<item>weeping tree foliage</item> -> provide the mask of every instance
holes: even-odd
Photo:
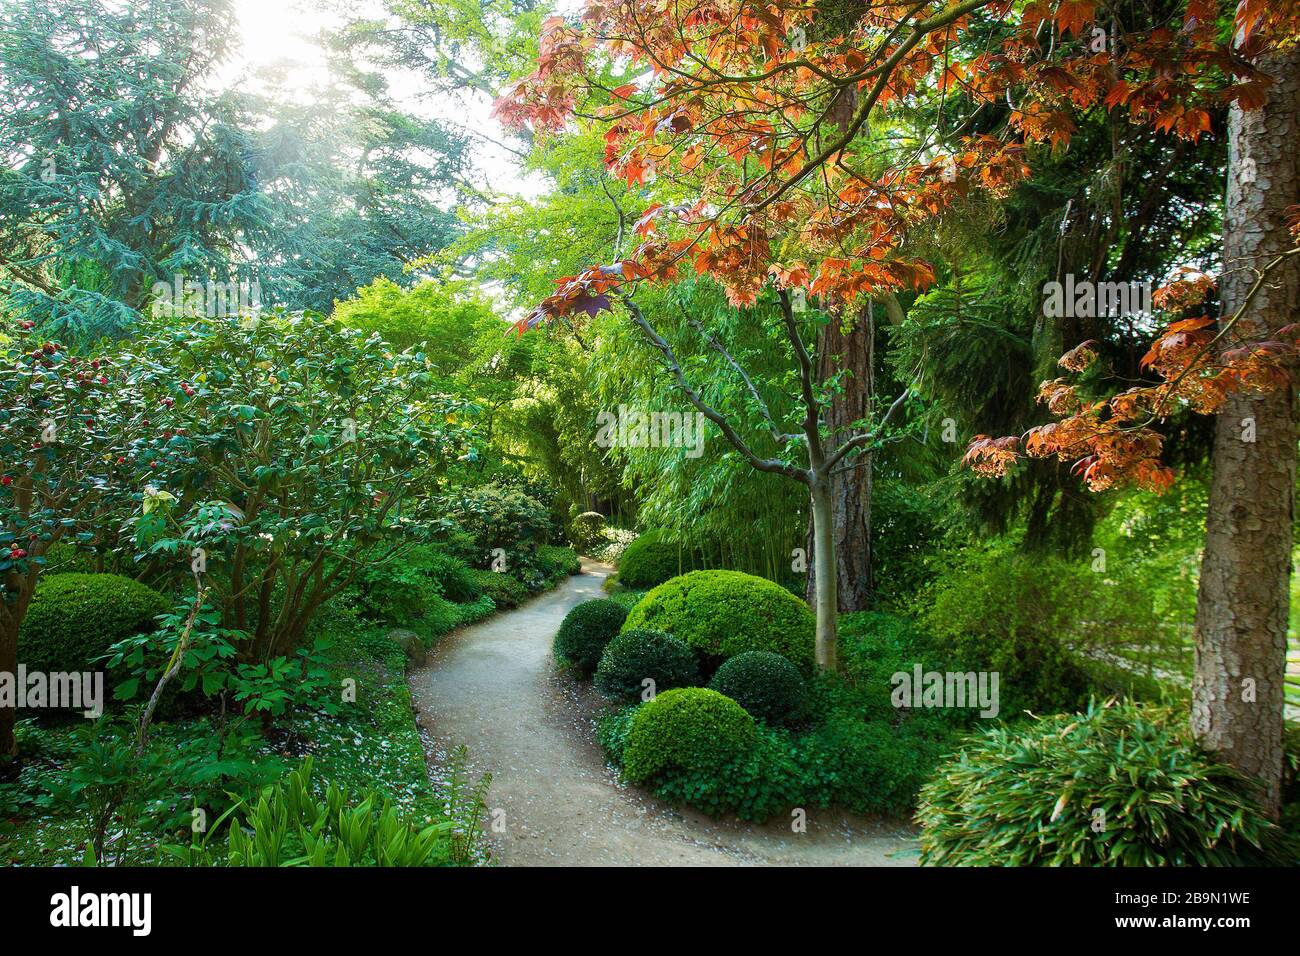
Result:
[[[808,495],[781,476],[753,470],[708,422],[703,422],[699,448],[618,446],[609,455],[622,466],[623,485],[636,494],[641,526],[659,529],[704,563],[736,568],[784,582],[801,581],[807,565],[792,552],[804,546]],[[683,365],[691,370],[705,401],[742,425],[747,433],[764,431],[765,423],[744,383],[713,349],[710,339],[728,341],[731,354],[747,371],[778,421],[796,409],[789,393],[797,388],[788,360],[784,360],[774,328],[761,329],[738,316],[715,283],[700,277],[645,297],[641,306],[671,340]],[[648,346],[639,331],[607,316],[591,327],[593,344],[592,377],[602,408],[615,409],[620,405],[643,411],[695,416],[696,412],[670,378],[664,375],[658,354]],[[776,455],[779,449],[755,438],[758,453]]]

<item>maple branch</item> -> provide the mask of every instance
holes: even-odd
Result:
[[[1177,385],[1216,344],[1239,322],[1262,288],[1269,274],[1292,257],[1300,254],[1300,245],[1278,254],[1261,270],[1239,307],[1229,320],[1218,332],[1187,364],[1180,373],[1163,387],[1167,393],[1157,405],[1151,418],[1164,417],[1160,414],[1165,404],[1167,396],[1173,394]]]
[[[898,410],[902,408],[906,400],[911,394],[912,390],[910,385],[902,391],[895,399],[879,423],[869,432],[862,433],[854,436],[845,442],[831,455],[826,464],[828,470],[834,468],[844,457],[857,448],[861,447],[874,440],[877,436],[889,423]]]
[[[760,202],[748,215],[755,215],[779,199],[787,191],[852,143],[883,91],[894,70],[916,44],[930,33],[947,26],[964,16],[989,4],[992,0],[968,0],[961,4],[915,25],[911,34],[875,72],[879,75],[870,93],[860,102],[843,134],[802,167],[797,173],[778,187],[775,192]]]
[[[718,426],[727,440],[757,470],[784,475],[805,484],[810,484],[811,477],[809,472],[776,459],[764,459],[753,452],[722,414],[704,402],[699,394],[688,382],[672,347],[653,327],[636,304],[625,295],[619,295],[635,323],[663,357],[665,364],[675,377],[678,386],[693,406],[708,419]]]

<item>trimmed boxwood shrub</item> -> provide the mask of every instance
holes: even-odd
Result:
[[[156,591],[129,578],[111,574],[68,573],[42,578],[25,617],[19,639],[19,659],[28,669],[49,672],[81,671],[93,666],[92,661],[106,653],[111,645],[131,635],[154,629],[156,616],[170,609],[167,599]]]
[[[808,673],[814,661],[815,617],[804,601],[770,580],[735,571],[713,570],[693,572],[670,580],[648,592],[630,611],[624,629],[647,628],[665,631],[686,642],[698,654],[709,660],[725,659],[747,650],[766,650],[780,654]]]
[[[916,820],[923,826],[921,863],[935,865],[1085,866],[1238,865],[1267,862],[1281,834],[1245,795],[1243,776],[1200,749],[1185,736],[1186,713],[1168,708],[1114,701],[1091,705],[1085,714],[1056,714],[1030,723],[996,727],[975,738],[922,789]]]
[[[555,638],[553,648],[556,657],[575,671],[578,676],[587,677],[595,670],[607,645],[619,631],[628,612],[614,601],[596,599],[576,605],[566,616]]]
[[[606,524],[606,518],[597,512],[584,512],[574,517],[569,526],[567,534],[570,542],[577,551],[584,554],[588,553],[604,540],[604,531]]]
[[[639,700],[643,692],[643,681],[647,678],[654,681],[654,694],[673,688],[692,686],[699,681],[698,664],[692,651],[685,643],[663,632],[644,629],[631,629],[618,634],[606,646],[595,674],[595,686],[604,696],[629,701]]]
[[[707,688],[680,688],[666,691],[639,708],[629,727],[623,753],[624,776],[632,783],[645,782],[671,767],[693,773],[716,773],[754,748],[757,738],[754,719],[735,701]]]
[[[808,691],[804,680],[795,666],[782,655],[767,651],[745,651],[727,660],[721,665],[707,686],[735,700],[755,718],[769,724],[793,726],[803,721],[808,713]]]
[[[581,573],[581,563],[577,552],[572,548],[555,545],[547,545],[539,548],[534,558],[534,562],[548,583],[557,583],[565,577]]]
[[[523,583],[507,573],[471,569],[471,577],[476,587],[484,594],[490,597],[497,608],[502,610],[515,608],[528,599],[529,591]]]
[[[650,531],[640,536],[625,548],[618,562],[618,581],[630,589],[648,589],[663,583],[690,568],[690,562],[678,545],[668,540],[658,531]]]

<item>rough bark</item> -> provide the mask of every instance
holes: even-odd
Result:
[[[1296,472],[1297,410],[1294,386],[1263,396],[1232,396],[1217,417],[1205,548],[1199,582],[1191,728],[1201,744],[1258,781],[1263,802],[1276,815],[1280,794],[1285,665]],[[1278,82],[1269,91],[1267,105],[1256,111],[1231,110],[1229,175],[1224,242],[1225,276],[1221,284],[1222,314],[1226,317],[1238,312],[1259,270],[1274,256],[1293,245],[1284,226],[1284,209],[1300,201],[1300,49],[1293,47],[1260,63]],[[1258,338],[1300,318],[1300,262],[1293,259],[1272,274],[1237,325],[1241,337]]]
[[[838,585],[838,612],[864,611],[871,606],[874,591],[871,552],[871,518],[872,464],[870,451],[862,454],[857,467],[833,476],[829,492],[832,508],[830,528],[835,544],[835,566]],[[874,325],[872,308],[869,304],[846,330],[836,318],[819,332],[816,354],[818,381],[824,381],[843,369],[842,391],[832,397],[824,412],[824,423],[829,436],[828,445],[834,447],[855,434],[849,425],[870,417],[874,396],[873,359]],[[816,599],[816,582],[821,569],[813,562],[808,575],[806,597],[811,605]],[[810,515],[807,537],[807,553],[814,554],[814,523]]]

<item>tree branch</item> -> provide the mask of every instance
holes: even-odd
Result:
[[[677,384],[692,405],[707,418],[716,424],[730,444],[757,470],[784,475],[807,485],[812,481],[809,472],[778,460],[762,458],[753,452],[722,414],[704,402],[699,394],[687,381],[681,366],[670,344],[653,328],[637,305],[625,296],[619,295],[634,322],[663,357],[665,364],[675,377]]]

